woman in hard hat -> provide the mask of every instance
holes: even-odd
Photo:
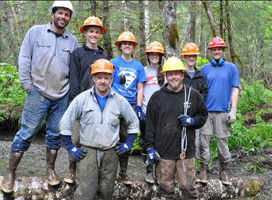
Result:
[[[113,77],[113,82],[112,87],[114,91],[115,91],[127,99],[127,100],[137,113],[138,118],[142,121],[144,121],[144,114],[142,110],[143,90],[146,79],[144,68],[142,64],[133,58],[133,52],[135,48],[138,44],[133,34],[133,33],[126,31],[121,33],[117,40],[115,44],[118,48],[121,54],[117,57],[110,60],[114,65],[115,69],[112,75]],[[126,128],[126,123],[123,119],[120,126],[120,141],[121,143],[117,145],[119,150],[121,149],[121,152],[127,152],[119,156],[120,166],[119,179],[123,181],[124,184],[132,184],[131,179],[127,175],[127,169],[129,156],[128,152],[130,149],[137,134],[131,134],[130,130]],[[120,77],[125,76],[126,82],[123,84],[120,83]]]
[[[162,70],[162,57],[165,56],[164,48],[162,44],[156,41],[149,43],[144,54],[147,55],[148,65],[143,69],[145,69],[146,77],[146,81],[144,85],[143,106],[142,104],[143,110],[145,114],[148,102],[153,93],[161,88],[164,84],[166,80],[164,75],[160,73]],[[146,147],[145,149],[144,143],[146,124],[144,123],[140,123],[141,136],[140,139],[140,144],[142,148],[142,153],[144,161],[145,163],[147,159]],[[155,180],[153,174],[153,166],[151,165],[146,165],[146,171],[145,180],[147,183],[154,184]]]

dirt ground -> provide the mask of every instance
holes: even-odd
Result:
[[[253,155],[247,156],[245,151],[241,150],[235,150],[231,152],[232,156],[232,161],[229,165],[228,173],[232,177],[258,177],[264,180],[265,184],[263,188],[257,196],[252,198],[245,198],[248,200],[272,200],[272,147],[265,149],[261,154],[257,155]],[[37,138],[36,140],[30,147],[23,157],[21,162],[18,167],[17,172],[17,176],[45,176],[45,170],[46,166],[45,159],[45,150],[44,143],[42,139]],[[128,175],[134,180],[144,180],[144,171],[142,159],[140,155],[137,154],[130,157]],[[10,149],[11,142],[12,138],[0,134],[0,176],[3,176],[7,165]],[[56,170],[60,177],[64,177],[68,167],[68,156],[67,151],[63,148],[61,148],[57,160],[56,166]],[[218,178],[219,166],[218,162],[214,162],[208,169],[209,173],[209,178]],[[266,173],[260,173],[260,169],[266,169]],[[252,168],[251,170],[245,167],[246,164]],[[255,174],[253,168],[257,168],[258,165],[258,168]],[[259,160],[258,164],[255,163]]]

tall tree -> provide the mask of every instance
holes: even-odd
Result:
[[[204,25],[203,18],[203,7],[201,4],[200,9],[200,23],[199,38],[199,42],[198,43],[200,51],[202,49],[203,37],[203,29]]]
[[[128,30],[128,25],[127,10],[127,0],[122,0],[122,8],[123,16],[124,30]]]
[[[146,47],[148,45],[150,41],[148,37],[149,37],[150,32],[149,21],[150,21],[149,14],[149,1],[147,0],[148,1],[144,1],[144,18],[145,30],[144,28],[145,32],[145,36],[146,40],[145,43]]]
[[[97,9],[96,4],[96,0],[92,0],[90,1],[91,7],[91,14],[92,16],[96,16],[96,11]]]
[[[106,31],[107,30],[104,35],[104,44],[105,50],[107,54],[109,59],[113,58],[113,52],[111,39],[111,35],[110,22],[109,24],[110,20],[109,4],[109,0],[105,0],[103,6],[103,11],[104,15],[103,20],[103,26],[106,27]]]
[[[202,3],[206,11],[208,19],[209,19],[210,26],[213,37],[220,36],[220,32],[219,34],[217,26],[214,16],[210,7],[210,3],[208,1],[202,0]]]
[[[139,0],[139,30],[142,30],[139,32],[140,36],[140,43],[139,41],[140,47],[140,59],[141,63],[145,65],[146,63],[146,56],[144,54],[146,48],[146,44],[145,29],[145,22],[144,18],[145,14],[145,4],[143,0]]]
[[[196,1],[190,1],[190,11],[189,26],[189,30],[190,42],[194,42],[195,43],[196,26],[196,13],[197,15],[196,10],[197,6]]]
[[[224,19],[223,21],[224,16],[223,5],[223,0],[220,0],[220,21],[219,25],[220,29],[219,27],[220,31],[220,35],[223,36],[223,25]]]
[[[167,57],[176,56],[178,57],[179,53],[179,35],[178,28],[177,24],[176,13],[178,2],[179,1],[163,1],[159,3],[161,3],[162,11],[161,9],[163,22],[162,26],[165,51],[167,55]]]
[[[229,1],[227,0],[225,2],[225,3],[226,20],[227,20],[228,36],[228,37],[230,48],[231,61],[234,63],[235,63],[235,55],[233,41],[232,37],[231,22],[229,10]]]

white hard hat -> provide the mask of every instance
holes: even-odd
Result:
[[[71,2],[69,1],[54,1],[53,5],[48,9],[48,10],[51,14],[53,9],[55,7],[62,7],[66,8],[70,10],[72,15],[71,14],[71,18],[74,14],[73,6]]]

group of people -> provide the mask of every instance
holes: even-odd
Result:
[[[207,167],[210,155],[209,146],[213,132],[217,141],[218,156],[220,163],[220,178],[225,185],[229,185],[230,181],[227,171],[227,164],[232,159],[228,147],[228,141],[231,125],[236,119],[236,110],[238,98],[239,78],[237,67],[224,59],[224,49],[228,47],[220,37],[214,37],[208,47],[211,51],[212,60],[197,70],[196,65],[197,57],[200,53],[196,44],[188,43],[184,46],[181,53],[185,62],[185,67],[178,57],[170,57],[163,62],[163,57],[166,56],[163,45],[156,41],[150,43],[147,47],[145,52],[148,62],[146,67],[133,58],[133,51],[138,44],[132,32],[126,31],[120,34],[115,44],[119,51],[120,55],[110,60],[102,47],[98,46],[99,38],[106,30],[98,17],[91,16],[86,19],[80,30],[86,39],[86,44],[78,48],[78,41],[74,36],[65,30],[74,12],[73,7],[70,1],[55,1],[49,10],[53,22],[43,25],[37,25],[30,28],[23,41],[20,51],[18,63],[19,67],[19,78],[27,94],[25,105],[22,113],[21,128],[16,134],[12,143],[10,157],[6,172],[2,181],[2,191],[6,193],[12,193],[15,180],[15,171],[23,155],[39,131],[41,123],[46,115],[46,134],[45,138],[47,170],[46,175],[49,185],[54,186],[60,184],[60,179],[55,170],[55,163],[58,151],[63,142],[69,154],[69,170],[63,180],[67,183],[74,183],[77,174],[79,184],[74,194],[74,199],[112,199],[116,177],[126,185],[133,184],[127,173],[129,157],[137,133],[141,131],[140,142],[144,162],[146,168],[145,181],[151,184],[158,183],[160,199],[172,199],[174,192],[175,178],[180,188],[184,199],[198,199],[198,192],[195,186],[196,182],[208,183]],[[199,175],[196,179],[195,162],[196,157],[201,163]],[[118,161],[121,166],[117,177]],[[196,136],[199,131],[199,141]],[[153,167],[155,163],[155,174]]]

